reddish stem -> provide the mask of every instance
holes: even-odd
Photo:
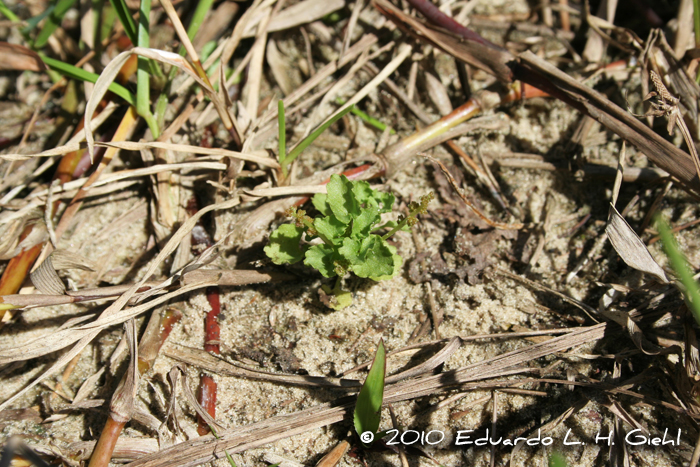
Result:
[[[210,375],[205,374],[200,377],[199,399],[199,403],[208,414],[215,419],[216,411],[217,384]],[[197,432],[201,437],[210,433],[210,429],[207,423],[200,417]]]
[[[214,286],[206,289],[206,294],[210,309],[205,318],[205,340],[204,347],[205,351],[220,354],[220,327],[218,319],[221,310],[219,288]],[[205,374],[200,377],[200,385],[198,393],[199,403],[213,419],[216,415],[217,384],[211,376]],[[199,221],[192,231],[192,251],[195,256],[201,254],[203,248],[211,247],[214,243],[206,230]],[[210,429],[206,421],[200,417],[197,430],[201,437],[209,433]],[[187,210],[190,215],[195,214],[199,208],[196,198],[192,197],[188,202]]]
[[[137,367],[139,374],[143,375],[151,368],[161,348],[171,332],[174,325],[181,319],[182,314],[177,308],[168,308],[160,317],[152,316],[151,321],[156,320],[153,326],[150,322],[139,345]],[[108,466],[118,439],[130,416],[119,416],[111,411],[109,416],[92,453],[88,467],[104,467]],[[123,420],[117,422],[117,418]]]
[[[205,321],[205,327],[206,339],[204,348],[206,352],[220,353],[220,328],[218,320],[218,317],[220,313],[220,299],[218,287],[209,287],[206,291],[207,299],[210,305],[211,309],[206,316]]]
[[[467,39],[490,47],[499,48],[499,47],[481,36],[460,24],[450,17],[441,12],[434,4],[426,0],[408,0],[408,2],[424,15],[428,19],[434,24],[463,37]]]
[[[112,455],[118,439],[126,423],[127,422],[119,422],[113,419],[110,414],[103,429],[99,439],[94,448],[88,467],[93,467],[108,466],[111,460]]]

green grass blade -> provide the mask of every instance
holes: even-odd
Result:
[[[58,60],[47,57],[40,54],[41,57],[45,64],[51,69],[69,78],[81,81],[95,83],[99,77],[97,74],[86,71],[82,69]],[[136,97],[124,87],[116,83],[112,83],[109,87],[110,91],[122,98],[131,105],[136,105]]]
[[[187,34],[191,42],[195,40],[194,39],[209,11],[210,11],[213,4],[213,0],[200,0],[198,3],[194,13],[187,30]]]
[[[287,168],[287,164],[285,163],[286,155],[286,124],[285,109],[283,100],[278,100],[278,116],[279,138],[279,148],[278,159],[282,169],[283,174],[286,178],[288,172]]]
[[[128,38],[131,40],[132,44],[136,44],[138,40],[137,27],[135,22],[124,0],[110,0],[115,12],[121,23]]]
[[[34,49],[40,49],[45,45],[50,37],[60,25],[65,13],[72,7],[76,0],[59,0],[53,12],[49,15],[43,28],[38,35],[34,43]]]
[[[4,1],[0,0],[0,14],[1,14],[9,20],[13,22],[20,22],[20,20],[18,16],[8,8]]]
[[[231,466],[232,467],[237,467],[233,459],[226,449],[224,449],[224,452],[228,461]],[[216,432],[213,426],[209,425],[209,428],[213,435],[216,439],[220,439],[220,437]]]
[[[700,324],[700,289],[694,278],[686,259],[680,251],[668,226],[664,220],[659,216],[656,217],[656,226],[662,241],[663,248],[673,269],[679,277],[685,289],[683,294],[687,304],[696,321]]]
[[[26,22],[27,26],[20,30],[21,33],[27,38],[28,33],[35,29],[39,23],[51,14],[55,9],[55,5],[50,5],[47,9],[38,15],[28,19]]]
[[[366,432],[371,432],[373,435],[377,433],[380,423],[381,417],[381,409],[383,398],[386,367],[384,341],[380,340],[373,363],[359,394],[354,413],[354,424],[357,434],[361,435]]]
[[[285,163],[288,165],[292,163],[303,151],[329,127],[338,120],[347,114],[355,106],[350,106],[339,113],[321,126],[295,146],[285,159]]]
[[[157,122],[150,109],[150,72],[153,68],[149,60],[141,57],[138,58],[136,108],[137,112],[146,122],[150,129],[154,139],[158,138],[160,134],[159,128]],[[146,48],[150,47],[149,22],[151,7],[151,0],[141,0],[138,30],[137,46]]]
[[[354,106],[351,109],[351,113],[352,113],[368,124],[376,128],[381,131],[385,131],[388,126],[379,120],[372,117],[366,113]],[[346,100],[339,98],[335,101],[340,105],[344,105]],[[390,134],[395,134],[394,130],[390,128]]]

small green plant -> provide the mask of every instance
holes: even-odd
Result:
[[[356,432],[364,446],[370,446],[377,435],[381,418],[381,408],[383,401],[383,397],[385,382],[386,363],[385,356],[385,348],[382,340],[380,340],[373,362],[367,377],[359,393],[354,413],[354,424]]]
[[[351,272],[360,277],[377,281],[391,279],[399,273],[403,260],[386,240],[399,230],[407,229],[417,222],[417,215],[426,212],[427,204],[434,198],[432,193],[422,197],[419,203],[410,203],[408,216],[396,222],[391,221],[381,225],[381,214],[390,212],[395,200],[392,194],[373,190],[366,181],[350,181],[343,175],[333,175],[327,186],[327,194],[316,194],[311,202],[322,216],[313,219],[304,210],[292,208],[287,213],[297,221],[293,224],[283,224],[270,235],[270,243],[263,249],[275,264],[292,264],[305,259],[303,263],[316,269],[326,278],[338,277],[334,287],[322,286],[323,292],[329,295],[328,305],[334,309],[342,309],[352,303],[351,293],[341,289],[341,282],[346,273]],[[385,235],[375,233],[383,229],[390,229]],[[306,243],[300,244],[305,233]]]

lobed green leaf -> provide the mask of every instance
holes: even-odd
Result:
[[[323,276],[328,278],[336,276],[335,267],[335,261],[340,259],[333,248],[325,244],[321,244],[313,246],[306,251],[304,263],[305,265],[310,266],[318,270]]]
[[[387,242],[377,235],[371,235],[363,240],[358,253],[356,261],[351,263],[350,269],[359,277],[370,278],[374,280],[384,280],[377,277],[392,278],[395,270],[395,248],[391,247]]]
[[[339,221],[336,217],[332,216],[321,217],[314,220],[314,227],[320,235],[327,239],[334,245],[341,245],[343,241],[344,235],[348,228],[348,226]]]
[[[352,224],[352,236],[356,238],[364,238],[370,235],[372,228],[382,220],[377,206],[371,206],[364,209],[354,220]]]
[[[312,203],[319,212],[325,216],[332,216],[333,213],[328,202],[328,195],[323,193],[319,193],[314,195],[312,199]]]
[[[328,195],[327,200],[333,214],[337,219],[345,224],[349,224],[355,216],[360,215],[360,207],[352,191],[352,183],[344,176],[332,175],[330,181],[327,185],[327,191]]]
[[[299,244],[305,230],[293,224],[284,224],[275,230],[270,237],[270,243],[264,249],[265,253],[276,264],[292,264],[301,260],[305,256]]]

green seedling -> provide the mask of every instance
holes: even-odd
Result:
[[[365,122],[370,125],[381,131],[385,131],[389,127],[389,134],[395,134],[395,131],[379,120],[371,116],[357,108],[358,107],[351,107],[351,112]],[[345,105],[345,100],[341,98],[337,98],[336,102],[341,105]]]
[[[303,259],[305,265],[315,268],[326,278],[338,277],[334,287],[322,286],[323,292],[329,296],[328,305],[337,311],[353,303],[351,293],[341,289],[341,282],[346,273],[351,272],[360,277],[377,281],[391,279],[401,271],[402,259],[396,252],[396,248],[386,240],[399,230],[408,229],[417,222],[417,215],[426,212],[427,204],[434,198],[432,193],[422,197],[419,203],[410,203],[408,216],[396,222],[388,222],[380,226],[381,214],[390,212],[395,200],[393,194],[373,190],[366,181],[350,181],[343,175],[333,175],[327,186],[327,194],[316,194],[311,201],[321,215],[315,219],[308,216],[304,210],[292,208],[287,213],[297,222],[282,225],[271,234],[269,244],[263,249],[275,264],[293,264]],[[389,232],[381,236],[375,232],[389,228]],[[304,235],[307,242],[300,244]]]
[[[293,161],[316,139],[328,128],[334,123],[352,110],[355,106],[350,106],[335,115],[316,129],[308,136],[301,141],[287,154],[286,149],[286,124],[285,109],[283,101],[279,99],[278,104],[279,149],[278,158],[280,163],[283,177],[287,177],[289,168]]]
[[[697,282],[696,282],[685,258],[679,249],[667,224],[661,217],[656,217],[656,226],[662,241],[664,251],[668,257],[671,266],[679,278],[684,289],[682,292],[687,305],[696,320],[700,325],[700,289]]]
[[[377,435],[381,418],[381,411],[385,382],[386,363],[385,358],[385,348],[382,340],[380,340],[371,368],[365,381],[359,393],[354,413],[354,427],[363,445],[370,446]]]

